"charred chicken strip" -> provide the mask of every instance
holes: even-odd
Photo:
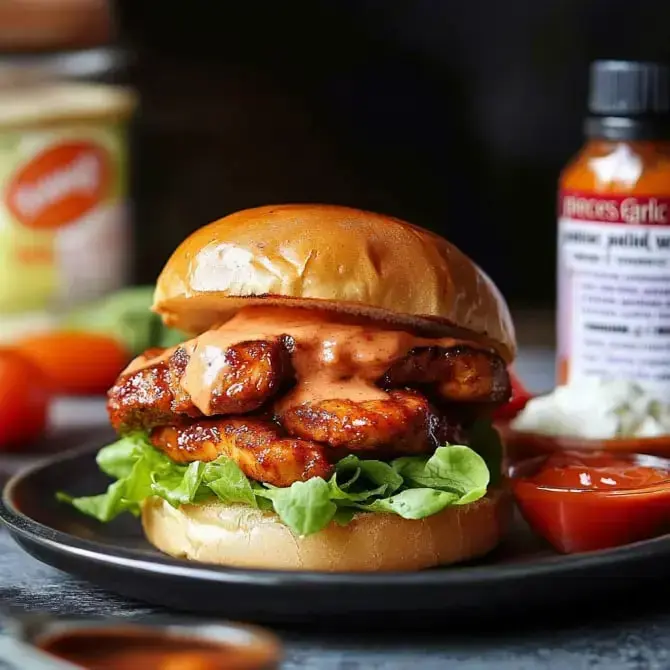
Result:
[[[291,337],[283,336],[271,339],[241,342],[224,350],[219,358],[210,362],[217,367],[215,379],[212,389],[209,411],[204,412],[209,416],[247,413],[256,410],[277,392],[282,384],[294,376],[290,356],[294,344]]]
[[[291,378],[293,374],[290,360],[289,338],[273,339],[242,342],[217,353],[208,364],[216,367],[206,415],[242,414],[256,410],[276,393],[284,382]],[[115,429],[120,432],[136,429],[148,429],[158,425],[179,422],[185,419],[202,417],[203,413],[195,405],[181,382],[190,359],[185,347],[180,347],[166,360],[161,360],[121,377],[108,393],[108,410],[111,422]]]
[[[297,481],[305,481],[313,477],[328,478],[334,469],[325,456],[326,448],[313,442],[282,436],[279,427],[271,421],[249,418],[223,418],[200,420],[184,426],[171,426],[155,428],[150,437],[152,444],[165,453],[174,461],[180,463],[195,461],[209,462],[223,455],[234,461],[249,478],[281,487],[286,487]]]
[[[496,354],[463,346],[448,348],[433,346],[414,349],[405,357],[391,366],[378,383],[383,388],[387,389],[408,386],[417,386],[432,385],[443,399],[452,402],[480,402],[501,403],[508,400],[511,392],[511,385],[504,361]]]
[[[395,453],[415,453],[430,452],[442,443],[460,441],[460,427],[448,422],[434,411],[425,397],[413,391],[392,391],[387,399],[356,402],[345,399],[335,399],[298,405],[284,411],[278,419],[290,434],[300,438],[326,443],[333,447],[357,451],[385,448]]]
[[[160,362],[123,376],[108,392],[107,408],[111,424],[116,431],[121,433],[167,423],[174,421],[174,415],[172,409],[172,403],[174,396],[169,385],[169,370],[166,362]]]
[[[168,371],[168,381],[172,399],[171,407],[174,414],[185,415],[188,417],[203,417],[202,413],[193,403],[190,396],[181,384],[181,381],[186,369],[190,357],[185,348],[180,347],[167,359]]]

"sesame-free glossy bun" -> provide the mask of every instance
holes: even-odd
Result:
[[[298,204],[259,207],[231,214],[194,232],[176,249],[158,278],[153,307],[169,325],[196,335],[230,318],[241,307],[258,304],[329,309],[394,323],[410,328],[472,338],[473,333],[484,345],[493,347],[508,361],[514,358],[516,347],[514,330],[506,302],[488,276],[452,244],[429,231],[391,217],[350,208],[328,205]]]
[[[199,562],[246,568],[335,572],[411,571],[460,562],[484,555],[498,545],[509,524],[511,509],[511,500],[507,489],[493,489],[483,498],[473,503],[451,506],[432,516],[418,520],[407,520],[393,514],[359,513],[346,527],[333,523],[317,533],[299,538],[271,512],[264,512],[245,505],[216,502],[203,505],[184,505],[176,509],[159,497],[146,500],[142,510],[142,522],[146,537],[158,549],[170,555]]]

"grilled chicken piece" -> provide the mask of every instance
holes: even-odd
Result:
[[[118,380],[108,393],[107,408],[111,424],[116,431],[121,433],[133,430],[172,422],[174,418],[172,403],[174,396],[170,387],[169,370],[166,362],[161,361],[124,376]]]
[[[413,391],[391,391],[387,399],[356,402],[345,399],[335,399],[297,405],[283,412],[278,419],[290,434],[303,439],[326,443],[333,447],[356,451],[383,449],[386,453],[405,454],[429,452],[445,442],[462,442],[462,432],[459,425],[448,421],[445,417],[436,413],[425,397]]]
[[[221,358],[211,362],[218,368],[212,389],[209,411],[204,412],[209,416],[249,413],[257,409],[276,393],[285,382],[293,378],[293,370],[290,355],[294,345],[291,337],[282,336],[277,338],[242,342],[231,346],[222,352]]]
[[[202,417],[203,413],[194,404],[181,382],[189,361],[189,355],[185,347],[180,347],[166,360],[161,360],[121,377],[108,393],[108,410],[113,427],[120,432],[136,429],[149,429],[157,425],[179,423],[185,419]],[[290,338],[276,338],[271,340],[241,342],[222,351],[211,363],[216,366],[207,415],[241,414],[254,411],[275,395],[281,386],[294,375],[290,359]]]
[[[433,386],[438,395],[444,400],[451,402],[478,402],[503,403],[509,399],[511,392],[511,385],[505,362],[496,354],[464,346],[449,348],[435,346],[417,348],[409,352],[407,356],[393,364],[378,382],[381,387],[387,389],[402,387]]]
[[[181,380],[185,372],[190,356],[184,347],[178,347],[167,361],[169,386],[172,396],[171,409],[173,414],[185,415],[188,417],[203,417],[202,413],[193,403],[190,396],[181,385]]]
[[[305,481],[313,477],[328,478],[334,469],[325,456],[326,448],[313,442],[282,436],[280,427],[271,421],[251,418],[204,419],[182,426],[171,426],[155,428],[151,433],[150,440],[154,446],[165,453],[175,462],[184,463],[195,461],[209,462],[223,455],[234,461],[250,479],[280,487],[286,487],[297,481]]]

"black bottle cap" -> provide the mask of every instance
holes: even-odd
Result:
[[[666,138],[670,137],[670,67],[661,63],[611,60],[599,60],[591,64],[588,108],[590,115],[586,123],[587,136],[626,140]]]

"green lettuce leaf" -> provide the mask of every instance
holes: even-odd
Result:
[[[299,535],[308,535],[323,529],[333,518],[337,510],[337,506],[330,498],[330,490],[328,484],[321,477],[316,477],[304,482],[296,482],[286,488],[268,488],[264,490],[257,490],[256,494],[271,499],[275,511],[284,523],[291,528]]]
[[[397,459],[393,462],[394,467],[402,477],[404,481],[408,481],[419,487],[455,494],[457,503],[463,504],[474,501],[485,495],[490,478],[489,470],[483,458],[469,447],[456,445],[438,448],[431,457],[408,457]]]
[[[359,508],[368,511],[385,512],[394,513],[406,519],[420,519],[438,513],[448,506],[457,503],[459,496],[455,493],[427,488],[415,488],[405,490],[393,496],[376,500],[365,504],[358,504]]]
[[[246,476],[235,462],[224,458],[220,458],[213,462],[206,464],[203,478],[208,489],[224,502],[233,503],[243,503],[254,507],[258,507],[256,496],[251,483]]]
[[[352,454],[337,462],[335,472],[329,482],[331,498],[340,501],[359,502],[374,497],[388,496],[401,487],[403,483],[403,479],[389,463],[373,460],[362,460]]]
[[[282,489],[249,480],[236,463],[224,457],[208,463],[196,462],[185,465],[175,463],[152,446],[145,433],[132,433],[103,448],[97,456],[98,465],[103,472],[115,480],[104,494],[80,497],[59,493],[58,498],[102,522],[109,522],[122,513],[139,514],[142,502],[156,495],[176,507],[185,504],[198,504],[216,497],[224,502],[242,504],[276,513],[284,524],[301,536],[318,532],[332,522],[346,526],[359,513],[392,513],[408,519],[420,519],[437,513],[451,505],[461,505],[476,501],[486,494],[487,487],[500,477],[500,443],[496,430],[481,425],[476,435],[477,450],[462,445],[448,445],[438,448],[432,456],[415,456],[398,458],[388,463],[351,455],[339,460],[329,481],[317,477]]]
[[[163,498],[173,506],[177,507],[182,504],[188,504],[195,500],[201,485],[207,464],[202,462],[191,462],[184,471],[171,469],[160,473],[156,473],[152,481],[151,490],[153,494]]]
[[[62,492],[57,493],[57,499],[70,504],[83,513],[93,517],[102,522],[109,522],[121,513],[128,512],[138,517],[140,511],[137,503],[126,499],[124,495],[125,481],[119,480],[110,485],[105,493],[93,496],[87,496],[75,498]]]

